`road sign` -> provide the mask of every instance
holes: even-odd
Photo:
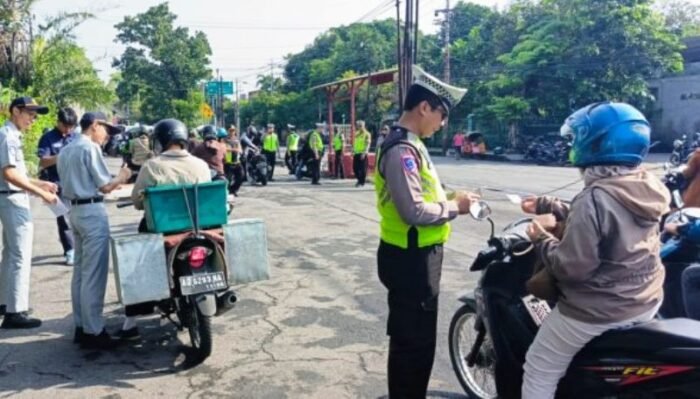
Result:
[[[232,81],[210,81],[206,83],[206,94],[209,96],[215,96],[220,94],[223,95],[230,95],[234,94],[234,86]]]
[[[200,107],[200,112],[203,117],[207,118],[211,118],[213,115],[213,111],[209,105],[205,103],[202,103]]]

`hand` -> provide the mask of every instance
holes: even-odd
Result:
[[[49,204],[56,204],[58,201],[58,196],[55,194],[51,192],[47,191],[43,191],[41,195],[40,195],[43,201]]]
[[[555,216],[552,214],[545,214],[541,215],[538,215],[533,218],[533,221],[535,221],[544,229],[549,232],[553,231],[556,227],[557,223]]]
[[[46,181],[42,181],[37,185],[43,190],[54,194],[58,192],[58,185],[54,183]]]
[[[537,198],[536,196],[529,196],[521,200],[521,208],[523,212],[530,214],[536,214]]]
[[[470,192],[460,191],[455,192],[455,196],[454,200],[457,204],[460,215],[467,214],[469,213],[469,209],[472,203],[479,200],[481,197],[477,194]]]
[[[547,232],[546,231],[543,227],[541,226],[537,220],[533,220],[528,227],[526,231],[526,233],[529,239],[534,242],[539,236]]]
[[[128,167],[124,166],[120,169],[117,178],[121,183],[127,183],[128,181],[131,177],[133,173]]]
[[[664,231],[668,233],[673,235],[677,235],[679,234],[678,229],[680,225],[681,224],[673,223],[668,223],[664,225]]]

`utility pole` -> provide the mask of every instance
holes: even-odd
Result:
[[[404,98],[412,81],[412,65],[415,64],[417,49],[418,19],[418,6],[419,0],[405,0],[405,16],[403,30],[403,40],[399,39],[397,45],[400,50],[398,58],[399,70],[399,80],[400,106],[402,106]],[[397,19],[398,36],[401,36],[400,25]],[[401,6],[397,0],[397,17],[400,15],[399,6]]]
[[[443,79],[445,83],[450,83],[450,33],[451,17],[450,0],[446,0],[446,5],[445,9],[440,9],[435,11],[436,18],[441,13],[445,13],[444,30],[445,45],[444,58],[445,56],[444,63]],[[446,155],[449,144],[449,132],[448,127],[449,119],[445,119],[443,127],[444,136],[443,137],[442,149],[443,155]]]
[[[240,93],[239,79],[237,78],[236,77],[235,83],[235,87],[234,87],[236,95],[236,127],[240,135],[241,130],[240,121],[240,97],[239,93]]]
[[[404,97],[403,88],[403,74],[402,57],[401,36],[400,31],[401,33],[400,3],[401,4],[400,0],[396,0],[396,13],[397,45],[397,60],[399,80],[398,89],[398,99],[399,109],[402,109]]]

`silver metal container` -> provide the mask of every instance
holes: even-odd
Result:
[[[128,305],[151,301],[166,299],[170,297],[170,291],[169,276],[162,234],[129,234],[112,236],[110,240],[118,298],[123,305]]]
[[[267,238],[265,225],[263,219],[239,219],[232,221],[223,227],[225,240],[225,250],[228,269],[228,277],[230,285],[244,284],[269,279],[269,271]]]

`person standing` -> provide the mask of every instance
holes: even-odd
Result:
[[[48,203],[56,203],[58,187],[55,183],[28,178],[22,148],[22,134],[30,128],[38,114],[48,114],[48,107],[38,105],[31,97],[19,97],[11,102],[9,109],[10,118],[0,130],[0,167],[3,171],[0,175],[0,222],[2,226],[2,258],[0,262],[0,314],[5,314],[0,328],[35,328],[41,326],[41,320],[28,316],[33,232],[33,226],[28,193],[38,196]]]
[[[59,198],[61,197],[60,182],[56,166],[57,159],[58,155],[62,148],[74,140],[77,135],[74,131],[78,121],[77,114],[72,108],[67,107],[58,110],[57,120],[55,128],[45,133],[39,140],[37,153],[39,160],[40,174],[39,179],[57,184],[59,188]],[[65,260],[65,264],[71,266],[74,262],[74,238],[66,219],[65,215],[57,217],[57,222],[59,237],[62,246]]]
[[[345,179],[343,159],[343,155],[345,144],[345,139],[342,133],[341,133],[336,129],[333,141],[333,147],[335,155],[335,178]]]
[[[103,195],[109,193],[128,181],[132,173],[128,167],[124,166],[113,180],[108,169],[102,153],[102,146],[108,141],[109,135],[117,134],[119,129],[107,122],[106,116],[100,112],[87,112],[80,119],[81,135],[59,153],[57,164],[57,168],[63,187],[63,194],[71,203],[70,221],[74,230],[76,249],[74,270],[71,289],[75,330],[74,341],[86,349],[112,349],[119,343],[107,333],[104,327],[103,310],[109,265],[109,223]]]
[[[288,125],[289,133],[286,140],[286,146],[285,163],[289,170],[290,175],[295,173],[296,168],[298,160],[297,158],[299,147],[299,143],[300,137],[297,133],[294,125]]]
[[[309,166],[311,170],[312,178],[311,185],[320,185],[320,165],[324,150],[324,146],[321,135],[316,128],[309,133],[307,141],[312,154],[312,158],[309,162]]]
[[[279,150],[279,140],[277,135],[274,130],[275,128],[274,124],[269,123],[267,126],[267,130],[265,135],[263,139],[263,152],[266,158],[268,165],[268,181],[274,181],[273,177],[277,155]]]
[[[377,139],[376,148],[379,149],[385,140],[390,131],[390,129],[388,125],[383,125],[383,126],[380,131],[380,133]]]
[[[228,131],[228,137],[225,142],[227,149],[224,167],[227,179],[229,180],[229,192],[235,196],[238,196],[238,192],[244,180],[244,172],[242,163],[243,153],[241,142],[238,138],[235,127],[231,126]]]
[[[450,109],[460,101],[467,90],[447,85],[414,65],[413,73],[414,81],[407,92],[402,115],[379,150],[375,178],[376,202],[380,217],[380,242],[377,254],[378,274],[380,281],[388,290],[388,304],[389,310],[387,332],[389,336],[388,377],[389,398],[425,398],[435,354],[439,289],[443,257],[443,245],[450,236],[450,220],[469,211],[469,207],[479,196],[462,191],[456,192],[454,200],[448,200],[435,167],[421,139],[430,137],[441,127]]]
[[[371,142],[371,134],[365,129],[365,122],[361,120],[357,122],[357,132],[355,136],[353,147],[354,151],[353,165],[355,176],[357,179],[356,187],[364,186],[366,178],[368,163],[368,155]]]
[[[455,152],[455,159],[459,160],[460,159],[462,158],[462,149],[464,144],[465,138],[465,136],[463,132],[457,132],[453,137],[453,148]]]

